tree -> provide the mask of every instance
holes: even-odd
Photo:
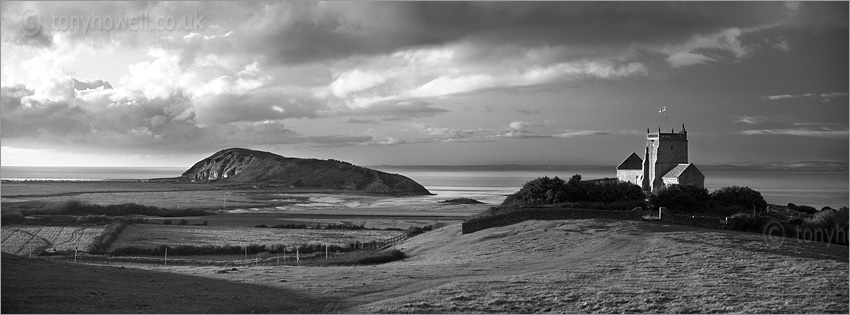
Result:
[[[705,188],[701,188],[691,185],[672,185],[659,190],[650,196],[650,202],[657,207],[665,207],[671,210],[684,213],[695,213],[704,212],[708,209],[711,198],[708,192]]]
[[[566,196],[564,193],[564,181],[557,177],[552,178],[546,177],[541,177],[528,182],[516,193],[516,197],[524,203],[527,204],[548,204],[562,202],[566,200]]]
[[[724,187],[714,191],[711,195],[711,200],[715,202],[717,206],[737,206],[752,211],[757,214],[763,211],[767,208],[767,203],[759,192],[747,187],[732,186],[730,187]]]

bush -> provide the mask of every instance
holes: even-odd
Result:
[[[4,225],[21,223],[26,221],[26,220],[23,214],[19,213],[8,213],[0,215],[0,224]]]
[[[844,227],[845,229],[849,226],[848,219],[848,212],[846,209],[838,210],[829,209],[831,210],[822,211],[814,214],[808,218],[804,218],[803,222],[819,228],[828,229],[836,227]]]
[[[85,214],[94,215],[99,215],[120,216],[133,214],[165,217],[186,216],[200,216],[207,215],[207,211],[195,209],[179,209],[173,210],[151,206],[146,206],[132,203],[105,205],[90,204],[82,202],[78,200],[70,200],[51,210],[33,212],[33,214],[47,213],[52,214],[85,215]]]
[[[802,205],[796,207],[796,211],[808,214],[814,214],[818,212],[816,208],[810,206]]]
[[[738,213],[733,215],[728,218],[728,222],[727,229],[749,232],[762,233],[763,227],[770,221],[771,217],[761,216],[754,216],[748,213]]]
[[[412,237],[413,236],[423,233],[423,229],[420,227],[419,227],[414,226],[410,227],[406,233],[407,233],[407,235]]]
[[[272,226],[272,228],[276,228],[293,229],[306,229],[308,225],[304,224],[279,224],[281,225],[276,225]]]
[[[549,204],[567,201],[564,181],[557,177],[552,178],[546,177],[542,177],[525,183],[523,186],[516,194],[518,200],[525,204]]]
[[[711,199],[707,189],[689,185],[672,185],[659,190],[650,197],[650,202],[656,207],[665,207],[676,212],[685,213],[700,213],[705,212],[708,208],[709,202]]]
[[[738,207],[759,213],[763,212],[767,207],[767,203],[759,192],[747,187],[732,186],[730,187],[724,187],[715,191],[710,195],[711,199],[717,207],[732,206],[738,206]]]
[[[399,250],[393,249],[394,250],[380,251],[359,251],[344,255],[333,257],[329,259],[314,260],[305,262],[309,265],[322,266],[339,266],[362,265],[370,265],[386,263],[399,260],[406,258],[405,254]]]
[[[188,225],[188,221],[186,219],[182,219],[178,221],[177,225]]]
[[[105,253],[110,246],[113,241],[118,238],[118,236],[123,230],[126,227],[127,223],[121,220],[117,220],[112,223],[108,225],[104,228],[103,232],[93,240],[92,244],[89,245],[88,250],[90,253],[97,254]]]
[[[707,211],[709,215],[710,214],[719,216],[724,217],[730,216],[739,213],[752,213],[752,210],[744,208],[738,205],[732,205],[714,206]]]
[[[539,205],[572,202],[585,202],[608,203],[621,202],[637,200],[644,200],[645,195],[639,186],[626,182],[621,182],[615,179],[605,179],[586,181],[582,181],[581,176],[576,174],[566,182],[557,177],[552,178],[544,177],[538,178],[528,182],[516,193],[506,198],[502,205],[518,204],[531,205]]]
[[[164,225],[172,225],[172,221],[170,220],[165,220],[161,223]]]

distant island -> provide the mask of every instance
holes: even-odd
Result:
[[[285,157],[268,152],[239,148],[230,148],[218,152],[200,161],[183,173],[179,179],[195,182],[219,182],[249,184],[272,184],[283,185],[295,188],[312,188],[357,190],[369,193],[407,195],[427,195],[431,194],[427,189],[413,180],[402,175],[388,173],[354,165],[346,162],[331,159],[325,160]]]

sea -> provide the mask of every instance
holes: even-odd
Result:
[[[423,185],[439,199],[449,199],[462,197],[471,198],[490,204],[500,204],[506,196],[519,190],[524,183],[539,177],[559,177],[566,180],[576,174],[582,175],[582,179],[594,179],[616,177],[616,171],[612,169],[577,167],[573,168],[562,166],[552,169],[540,167],[512,166],[483,167],[477,166],[419,166],[415,167],[369,166],[382,171],[404,175]],[[790,203],[813,206],[819,209],[826,206],[836,208],[849,205],[850,196],[848,172],[832,172],[708,170],[702,170],[706,178],[705,185],[710,192],[726,186],[746,186],[760,192],[768,203],[784,205]],[[66,181],[90,181],[144,179],[174,177],[181,175],[186,167],[41,167],[1,166],[0,179],[12,181],[39,180]]]

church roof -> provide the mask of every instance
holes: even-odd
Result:
[[[662,178],[678,178],[686,172],[696,172],[702,174],[698,169],[692,162],[688,164],[679,164],[675,167],[662,176]]]
[[[625,159],[617,168],[619,170],[638,170],[642,169],[643,160],[635,153],[633,152],[630,156]]]

